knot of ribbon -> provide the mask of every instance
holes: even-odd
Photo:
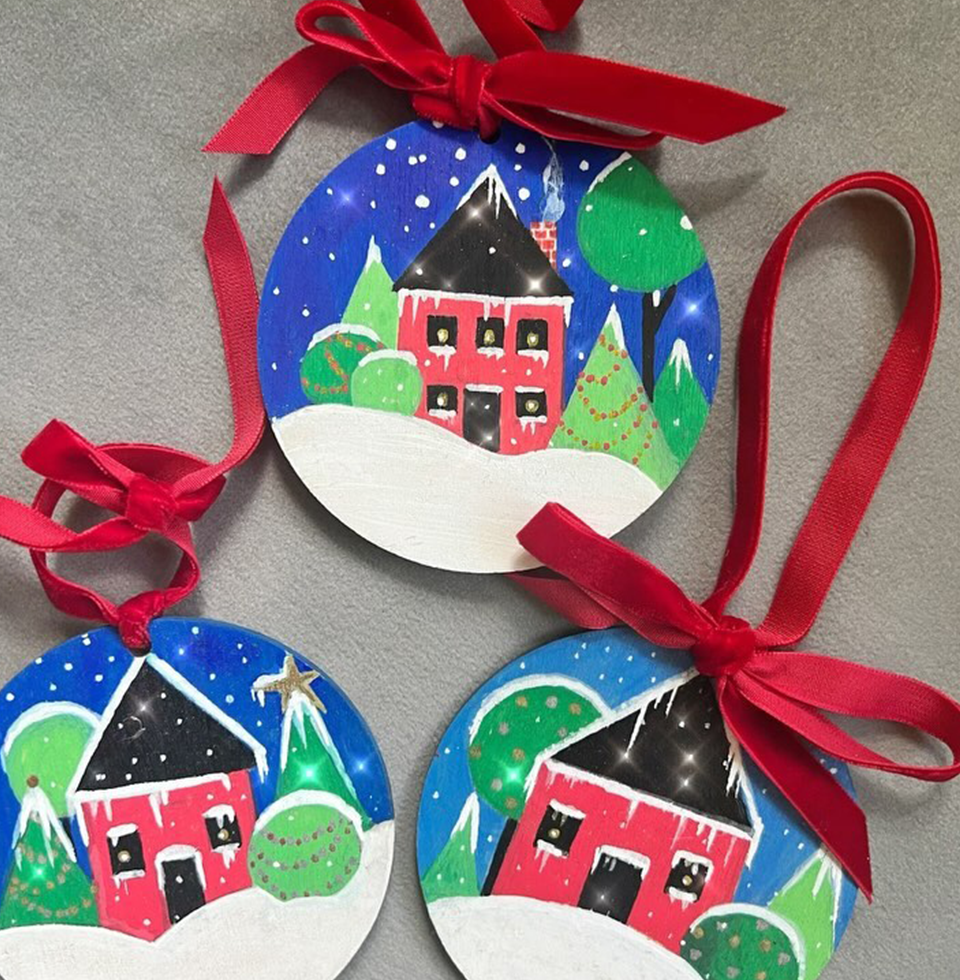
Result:
[[[599,535],[561,505],[548,503],[521,531],[517,539],[546,569],[514,576],[515,580],[582,628],[598,629],[624,623],[655,644],[689,650],[697,670],[714,679],[718,703],[729,731],[822,840],[868,898],[873,891],[865,814],[810,748],[852,764],[930,781],[946,781],[960,774],[960,704],[946,694],[918,680],[794,647],[809,632],[858,528],[920,392],[935,340],[939,314],[941,279],[936,233],[928,206],[918,190],[898,176],[866,172],[841,179],[815,195],[783,228],[761,266],[745,311],[737,365],[738,398],[737,494],[734,521],[714,592],[701,604],[688,597],[679,585],[650,562]],[[768,614],[757,627],[724,612],[752,565],[762,526],[767,462],[772,329],[777,297],[790,247],[802,223],[820,204],[845,192],[871,189],[889,195],[903,207],[913,226],[915,255],[913,277],[906,305],[883,361],[862,401],[795,540],[781,574]],[[830,719],[829,714],[905,724],[944,743],[953,757],[948,764],[923,766],[904,764],[873,751]]]
[[[530,25],[551,31],[563,28],[583,0],[463,0],[467,10],[498,58],[490,63],[470,55],[449,55],[416,0],[361,0],[360,8],[344,0],[312,0],[297,13],[296,29],[310,44],[276,67],[255,88],[205,148],[209,152],[269,154],[329,83],[347,69],[360,66],[389,86],[410,93],[414,110],[423,117],[460,128],[477,129],[484,138],[493,138],[503,118],[550,138],[579,140],[630,151],[651,146],[668,136],[705,144],[770,121],[784,112],[782,107],[714,85],[645,68],[575,54],[548,51]],[[359,36],[317,27],[323,17],[347,21]]]
[[[115,625],[128,648],[144,651],[149,645],[149,621],[193,591],[201,574],[189,523],[198,520],[216,500],[225,485],[225,474],[252,454],[265,428],[255,357],[258,294],[243,235],[219,182],[215,182],[204,237],[204,245],[218,308],[234,413],[234,442],[224,458],[215,463],[171,447],[134,443],[95,445],[62,421],[51,420],[20,454],[24,464],[44,478],[31,506],[0,496],[0,536],[28,548],[42,585],[53,604],[67,614]],[[151,533],[162,535],[183,553],[168,587],[138,594],[117,605],[92,589],[58,575],[48,566],[48,553],[81,553],[114,551],[135,544]],[[52,519],[59,500],[68,491],[114,515],[78,533]]]

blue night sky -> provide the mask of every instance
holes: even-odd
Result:
[[[258,812],[273,801],[279,766],[282,714],[279,695],[267,694],[263,708],[251,697],[250,688],[259,675],[279,673],[286,653],[294,653],[299,669],[319,668],[271,639],[236,626],[205,619],[162,618],[154,621],[150,628],[154,653],[173,667],[265,747],[270,771],[262,785],[255,772],[252,777]],[[68,701],[77,703],[100,715],[131,663],[131,656],[113,629],[101,628],[75,638],[39,657],[0,691],[0,732],[5,732],[23,711],[43,701]],[[391,793],[382,757],[370,731],[345,694],[322,672],[312,686],[327,708],[324,720],[356,788],[360,800],[374,822],[393,819]],[[0,781],[0,874],[5,873],[12,851],[1,843],[12,841],[20,807],[5,778]],[[86,853],[74,820],[73,835],[81,865],[90,873]]]
[[[575,635],[546,644],[513,662],[484,684],[464,705],[442,739],[425,781],[418,820],[417,858],[421,878],[441,851],[458,819],[467,797],[474,791],[468,768],[469,727],[485,698],[507,684],[525,676],[564,675],[591,687],[612,710],[642,695],[648,689],[690,669],[693,663],[685,652],[654,647],[629,629],[621,628]],[[752,866],[743,872],[735,901],[765,906],[821,844],[769,780],[747,759],[747,770],[764,830]],[[482,882],[491,863],[505,819],[481,800],[481,817],[477,858],[478,880]],[[844,876],[836,934],[838,942],[849,923],[858,891],[850,879]],[[850,793],[854,792],[848,769],[838,761],[821,758],[822,763],[837,768],[836,776]]]
[[[545,203],[542,174],[550,158],[550,148],[539,136],[506,124],[498,140],[488,145],[471,133],[415,121],[363,147],[332,171],[300,206],[279,243],[265,281],[259,323],[259,365],[265,404],[271,418],[281,417],[307,404],[299,379],[299,363],[315,333],[340,319],[365,261],[371,234],[380,246],[386,270],[395,280],[448,218],[477,177],[491,162],[496,164],[521,220],[527,225],[541,218]],[[564,377],[566,399],[605,322],[612,301],[617,303],[633,362],[640,364],[641,294],[621,289],[612,293],[610,284],[592,271],[576,246],[576,220],[579,201],[599,172],[620,154],[600,147],[557,142],[556,150],[563,169],[565,214],[558,223],[559,271],[576,295],[567,337]],[[658,333],[656,371],[658,375],[678,336],[688,345],[694,370],[709,401],[713,398],[719,366],[720,344],[719,311],[711,272],[706,264],[683,281]]]

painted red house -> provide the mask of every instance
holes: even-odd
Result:
[[[250,770],[257,769],[261,779],[266,770],[265,749],[167,663],[151,655],[135,660],[108,704],[69,793],[89,855],[101,925],[145,939],[154,940],[175,923],[208,902],[251,886],[245,853],[257,819]]]
[[[617,919],[675,951],[690,925],[711,907],[731,901],[761,828],[724,727],[710,681],[700,676],[656,693],[613,720],[605,719],[543,761],[531,776],[534,783],[522,816],[506,845],[502,844],[486,892],[496,895],[518,895],[579,907]]]
[[[574,295],[556,270],[556,224],[537,221],[535,232],[522,225],[495,165],[482,172],[450,217],[394,284],[399,306],[398,348],[416,356],[425,387],[417,416],[432,421],[490,451],[514,454],[545,448],[561,416],[564,345]]]

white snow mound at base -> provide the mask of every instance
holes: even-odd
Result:
[[[559,977],[575,977],[579,980],[700,980],[700,975],[678,956],[647,937],[610,918],[578,908],[513,896],[443,899],[430,904],[428,909],[435,928],[450,957],[468,980],[555,980]]]
[[[360,872],[343,891],[334,896],[281,902],[253,887],[218,900],[193,913],[152,943],[100,927],[45,924],[0,931],[0,976],[5,980],[234,980],[334,980],[361,946],[377,917],[384,898],[393,858],[394,826],[392,821],[374,826],[365,837]]]
[[[334,404],[307,406],[273,422],[276,438],[304,483],[334,515],[363,537],[391,552],[429,566],[459,571],[506,572],[537,567],[538,563],[518,545],[515,535],[546,502],[562,503],[605,536],[623,529],[657,500],[661,492],[654,482],[630,464],[608,454],[564,449],[549,449],[513,456],[490,453],[431,422],[394,413]]]

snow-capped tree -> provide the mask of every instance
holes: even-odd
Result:
[[[0,929],[47,923],[82,925],[98,925],[98,915],[91,883],[77,863],[74,848],[50,800],[34,776],[30,778],[28,789],[24,795],[16,829],[14,859],[8,872],[0,905]]]
[[[620,315],[614,302],[584,368],[577,378],[575,387],[551,440],[553,447],[607,452],[637,467],[661,489],[669,485],[678,473],[679,465],[664,436],[626,347]]]
[[[787,923],[760,906],[748,913],[749,906],[740,905],[709,913],[696,922],[682,943],[681,954],[705,980],[739,977],[746,978],[762,977],[766,980],[801,980],[801,952],[796,949]]]
[[[842,884],[842,871],[837,863],[821,848],[777,894],[770,904],[771,910],[778,913],[793,924],[801,936],[805,947],[805,969],[804,980],[817,980],[832,956],[836,943],[835,931],[839,897]]]
[[[300,673],[292,656],[286,655],[282,673],[275,675],[264,675],[254,682],[252,693],[263,706],[266,693],[280,693],[283,713],[280,767],[275,798],[306,790],[324,791],[342,800],[359,815],[363,828],[367,829],[373,824],[360,802],[352,781],[322,717],[325,707],[309,683],[320,675],[312,669]]]
[[[66,791],[97,723],[97,716],[82,706],[71,702],[46,702],[32,707],[19,716],[7,731],[2,750],[3,769],[18,800],[23,800],[31,787],[39,786],[60,818],[68,815]]]
[[[655,405],[657,418],[661,423],[663,436],[680,465],[685,463],[697,442],[709,412],[709,406],[693,370],[688,348],[683,339],[678,338],[656,383]]]
[[[656,336],[675,297],[678,283],[704,264],[705,255],[690,220],[660,181],[632,155],[625,153],[601,172],[593,182],[580,204],[577,230],[579,246],[587,261],[597,274],[618,287],[642,293],[642,381],[649,398],[654,398]]]
[[[476,793],[471,793],[467,800],[445,846],[424,875],[421,884],[425,900],[428,904],[439,899],[458,897],[477,897],[480,891],[476,870],[476,856],[480,819],[479,800]]]
[[[559,683],[538,683],[532,679],[529,686],[513,687],[498,700],[483,707],[471,727],[468,753],[470,773],[479,796],[502,815],[515,820],[522,814],[528,794],[528,777],[539,755],[600,717],[601,712],[594,699]]]
[[[379,337],[373,330],[365,326],[342,323],[331,325],[315,334],[301,362],[300,368],[302,389],[309,400],[317,404],[330,403],[351,404],[351,379],[356,368],[367,355],[384,347]]]
[[[363,269],[355,285],[342,318],[343,322],[367,327],[374,331],[385,346],[392,348],[396,346],[399,318],[397,296],[393,289],[393,281],[383,265],[381,250],[371,235]]]
[[[413,415],[419,406],[422,393],[423,384],[416,358],[412,353],[385,348],[368,354],[356,367],[351,382],[351,397],[353,406],[395,412],[405,415]]]

